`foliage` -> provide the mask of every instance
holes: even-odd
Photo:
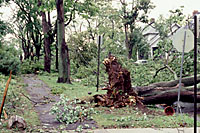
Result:
[[[130,42],[133,48],[133,57],[131,57],[135,60],[137,60],[137,55],[139,59],[148,59],[149,48],[149,44],[147,42],[145,37],[144,37],[140,28],[134,28],[133,32],[129,35],[131,36],[130,38]],[[138,51],[138,56],[137,54]]]
[[[174,32],[173,27],[177,25],[177,26],[181,27],[184,23],[183,22],[185,21],[183,21],[185,17],[182,12],[183,10],[181,7],[180,9],[172,10],[168,11],[170,12],[170,16],[167,18],[165,18],[161,15],[158,20],[154,23],[155,25],[155,27],[159,34],[161,39],[160,38],[160,42],[159,49],[161,53],[165,52],[168,53],[171,49],[172,51],[172,43],[169,39],[169,36],[174,34],[175,30]]]
[[[42,34],[42,29],[41,20],[39,19],[40,15],[38,4],[38,1],[32,0],[24,1],[18,0],[14,0],[11,2],[15,3],[16,7],[15,14],[12,18],[15,24],[15,26],[13,26],[15,33],[14,32],[15,35],[18,39],[20,43],[18,43],[18,47],[23,51],[23,58],[26,59],[33,55],[33,56],[37,56],[39,61],[39,57],[41,56],[40,51],[42,47],[42,39],[43,41]]]
[[[7,42],[3,42],[6,44],[2,44],[1,43],[0,41],[0,63],[1,61],[0,66],[0,72],[2,72],[4,74],[8,75],[12,69],[12,73],[15,74],[19,73],[20,69],[19,51],[14,47],[15,46],[11,44],[7,44],[5,43]]]
[[[177,68],[177,64],[180,64],[181,58],[181,53],[178,53],[174,48],[172,44],[172,40],[168,38],[171,36],[175,33],[174,27],[181,27],[184,23],[183,19],[184,21],[185,15],[181,12],[183,12],[183,7],[180,7],[180,9],[172,10],[168,11],[170,12],[170,16],[167,18],[165,18],[162,16],[159,17],[158,21],[154,23],[155,27],[155,28],[158,32],[160,37],[160,40],[158,44],[158,48],[155,52],[154,55],[154,59],[162,61],[164,66],[169,66],[171,69],[172,72],[173,70],[176,78],[177,76],[175,75],[178,75],[180,70],[178,66]],[[193,61],[191,60],[193,57],[193,55],[191,51],[190,54],[186,54],[184,57],[185,60],[183,69],[183,75],[185,76],[190,75],[193,70],[191,68],[192,63],[193,65]],[[166,70],[165,68],[164,70]]]
[[[112,3],[107,1],[98,1],[97,4],[99,7],[98,18],[95,18],[89,21],[96,21],[97,22],[97,26],[92,28],[91,26],[90,28],[89,26],[88,31],[92,37],[97,37],[97,35],[102,35],[103,37],[103,43],[101,46],[101,53],[102,51],[101,57],[102,55],[104,59],[108,54],[110,52],[113,54],[124,54],[126,51],[124,43],[125,38],[123,28],[122,30],[123,25],[122,21],[120,17],[120,12],[116,9],[112,7]],[[88,22],[90,23],[92,22]]]
[[[21,73],[24,74],[36,73],[40,71],[44,70],[42,63],[38,61],[34,62],[32,60],[26,59],[28,60],[24,60],[22,63],[21,68]]]
[[[139,47],[135,47],[140,40],[142,34],[138,34],[140,35],[139,40],[134,40],[136,39],[132,37],[135,37],[137,33],[138,32],[134,30],[137,28],[137,22],[148,23],[148,13],[152,8],[153,10],[154,6],[151,0],[133,0],[131,4],[130,9],[128,6],[130,5],[125,2],[127,1],[120,1],[122,5],[122,9],[120,10],[121,14],[120,16],[121,16],[124,26],[126,40],[125,38],[126,47],[128,52],[128,58],[131,59],[132,57],[132,53],[135,57],[137,54],[136,54],[139,49],[135,49]],[[133,48],[135,48],[134,54],[133,52]]]
[[[132,86],[145,86],[155,82],[166,81],[174,80],[173,79],[173,74],[171,74],[168,70],[160,72],[155,78],[154,76],[155,74],[157,69],[159,69],[164,64],[160,61],[154,61],[149,59],[147,64],[136,64],[133,59],[129,60],[124,57],[120,57],[122,58],[118,58],[119,62],[123,65],[121,66],[125,68],[131,73],[131,78]]]
[[[83,33],[78,33],[71,36],[69,40],[69,46],[71,58],[70,59],[74,64],[77,69],[81,66],[87,66],[92,59],[97,56],[97,47],[95,43],[94,42],[90,42],[89,40],[88,33],[86,32],[81,32]]]
[[[87,106],[79,105],[81,102],[80,100],[76,99],[71,101],[66,97],[63,96],[65,95],[61,95],[60,100],[61,101],[57,102],[53,107],[52,106],[51,113],[56,115],[57,120],[60,122],[62,122],[68,125],[69,124],[76,123],[78,121],[83,122],[81,121],[88,120],[92,119],[91,114],[95,113],[94,109]]]
[[[10,28],[9,24],[8,24],[5,22],[0,20],[0,39],[1,39],[7,34],[12,32],[12,30]]]
[[[13,44],[15,43],[3,41],[3,37],[7,34],[12,32],[11,28],[10,30],[10,25],[7,23],[1,20],[0,21],[0,63],[1,61],[0,66],[0,72],[3,72],[1,73],[8,75],[12,69],[13,73],[14,74],[15,74],[19,72],[20,64],[19,57],[18,59],[19,55],[19,49],[18,51],[14,45]],[[2,2],[1,0],[0,5]]]
[[[19,23],[24,25],[22,27],[26,29],[26,31],[31,33],[32,31],[34,35],[34,32],[39,32],[37,31],[41,28],[41,24],[40,21],[38,17],[40,15],[39,8],[37,4],[38,4],[38,1],[31,0],[25,1],[15,0],[13,1],[17,6],[18,7],[20,8],[17,10],[17,14],[14,19],[17,22],[21,22]]]
[[[77,14],[82,17],[82,18],[87,19],[93,16],[95,16],[98,11],[98,9],[95,4],[93,0],[76,1],[67,0],[64,3],[65,20],[65,22],[70,22],[73,18],[73,21],[76,17],[75,15]]]

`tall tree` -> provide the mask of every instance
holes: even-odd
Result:
[[[120,1],[122,5],[122,16],[124,25],[125,39],[126,37],[125,41],[128,52],[128,57],[129,59],[132,58],[132,54],[134,45],[136,45],[137,41],[135,43],[133,36],[134,38],[136,32],[134,31],[137,27],[136,23],[138,22],[147,23],[148,21],[148,17],[147,15],[150,9],[153,9],[154,7],[150,0],[132,0],[132,4],[131,8],[129,8],[129,4],[127,4],[126,0],[120,0]]]
[[[17,12],[16,13],[13,17],[18,28],[18,32],[17,37],[21,40],[22,44],[22,48],[24,52],[25,58],[28,58],[30,55],[31,54],[32,56],[36,55],[39,61],[41,47],[42,43],[41,24],[39,18],[39,14],[38,3],[35,1],[31,0],[27,1],[13,0],[14,4],[15,3],[18,8]],[[36,51],[34,55],[33,53],[34,51],[33,49],[33,45]],[[28,51],[32,51],[32,55],[31,52]]]
[[[44,36],[44,53],[45,51],[44,58],[44,70],[50,73],[51,67],[51,49],[50,47],[53,39],[51,38],[53,38],[51,34],[51,25],[50,16],[50,12],[48,12],[48,19],[47,21],[46,13],[43,11],[39,12],[41,13],[42,19],[42,29]],[[43,4],[41,0],[38,0],[38,5],[40,8],[42,4]]]
[[[69,51],[68,46],[65,41],[65,27],[71,26],[70,25],[72,21],[75,22],[76,15],[77,16],[84,18],[82,19],[91,17],[89,16],[94,16],[97,10],[97,8],[96,8],[93,0],[87,0],[81,1],[77,0],[71,1],[73,0],[66,0],[64,3],[63,0],[56,0],[57,16],[57,36],[58,56],[59,54],[58,61],[58,67],[59,73],[58,82],[65,83],[71,83],[70,78],[70,64]]]
[[[56,82],[63,83],[71,83],[70,78],[70,65],[69,54],[69,50],[67,45],[65,41],[65,30],[64,15],[63,0],[58,0],[56,1],[57,15],[57,34],[58,44],[59,60],[59,72],[58,81]]]
[[[170,15],[168,18],[165,18],[165,17],[161,15],[157,21],[154,24],[155,29],[158,31],[160,38],[160,40],[157,45],[158,45],[158,49],[155,56],[160,57],[166,57],[164,58],[159,58],[157,59],[161,59],[163,67],[157,70],[156,74],[153,76],[155,77],[157,76],[159,72],[166,69],[170,72],[174,74],[174,79],[177,79],[178,77],[179,69],[176,65],[180,63],[180,59],[182,58],[176,58],[182,55],[176,51],[173,46],[172,43],[172,42],[169,38],[169,36],[171,36],[186,22],[182,20],[184,20],[185,16],[182,12],[183,12],[183,7],[182,7],[179,9],[171,10],[169,11]],[[187,65],[183,67],[184,69],[183,74],[190,72],[190,71],[194,69],[190,69],[189,65],[190,65],[194,62],[188,58],[193,56],[190,52],[189,54],[185,54],[184,59],[185,57],[184,64],[184,65]]]

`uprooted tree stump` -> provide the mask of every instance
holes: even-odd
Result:
[[[131,83],[130,72],[122,67],[118,62],[116,57],[110,55],[109,58],[104,59],[103,64],[104,64],[106,68],[106,72],[108,73],[109,83],[107,87],[102,89],[103,90],[107,90],[107,94],[103,95],[96,95],[94,96],[95,100],[95,103],[96,101],[98,105],[104,106],[113,107],[117,108],[126,106],[127,105],[133,105],[138,104],[142,105],[142,103],[140,97],[138,97],[136,92],[132,89]]]

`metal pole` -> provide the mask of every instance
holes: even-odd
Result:
[[[180,102],[179,104],[180,100],[180,96],[181,88],[182,74],[183,67],[184,55],[185,50],[186,36],[186,30],[184,33],[184,41],[182,54],[181,65],[180,75],[179,82],[178,96],[178,98],[177,102],[178,100],[177,105],[177,111],[175,112],[179,113],[183,113],[181,111]]]
[[[197,96],[197,27],[198,29],[197,24],[197,17],[195,14],[194,19],[194,133],[197,133],[197,100],[196,102]]]
[[[99,71],[100,65],[100,46],[102,39],[101,41],[101,36],[98,36],[98,59],[97,72],[97,86],[96,84],[97,90],[96,90],[98,93],[99,83],[99,75],[100,71],[99,73],[100,69]]]

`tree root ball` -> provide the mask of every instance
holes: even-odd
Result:
[[[103,90],[107,90],[107,94],[103,95],[95,95],[94,97],[97,104],[101,106],[105,106],[117,108],[122,107],[129,105],[134,105],[138,103],[142,104],[142,103],[137,95],[137,94],[131,87],[131,83],[130,72],[122,67],[121,64],[119,64],[116,57],[111,55],[109,55],[109,58],[104,59],[103,64],[104,64],[106,68],[106,72],[108,73],[108,77],[109,81],[108,85],[105,89],[104,87]]]

